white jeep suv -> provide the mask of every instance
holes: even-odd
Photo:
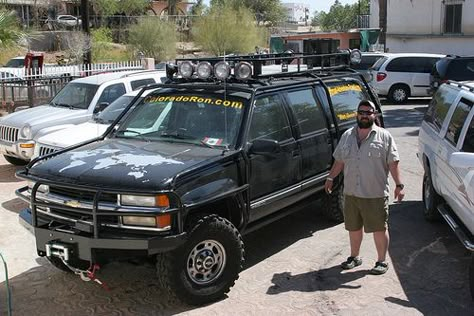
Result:
[[[428,108],[421,126],[419,136],[419,149],[418,156],[424,168],[423,189],[424,215],[427,220],[435,220],[441,215],[449,224],[466,248],[474,253],[474,105],[474,81],[461,83],[451,81],[442,85],[435,94]],[[471,261],[470,276],[471,293],[474,300],[474,254]]]

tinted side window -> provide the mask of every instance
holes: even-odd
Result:
[[[400,57],[396,58],[389,62],[389,63],[386,67],[386,71],[401,72],[407,72],[411,71],[411,68],[413,64],[410,57]]]
[[[346,82],[328,83],[328,87],[332,102],[334,110],[336,115],[337,123],[340,123],[355,120],[356,116],[356,112],[358,105],[360,101],[370,99],[365,89],[356,81]]]
[[[411,72],[426,73],[430,73],[433,66],[438,59],[433,57],[401,57],[392,60],[387,66],[386,69],[387,71],[402,72]]]
[[[271,95],[256,99],[249,134],[249,140],[250,142],[256,139],[267,139],[281,141],[289,139],[292,137],[291,131],[287,117],[282,105],[282,101],[280,95]]]
[[[157,82],[152,78],[146,78],[148,79],[144,79],[132,81],[131,81],[130,85],[131,83],[132,90],[136,90],[149,84],[153,84]]]
[[[119,84],[115,84],[111,85],[104,89],[99,99],[98,104],[105,102],[110,103],[114,101],[119,97],[126,93],[126,91],[125,87],[123,83],[117,83]]]
[[[465,137],[463,146],[462,147],[462,151],[467,152],[474,153],[474,116],[471,121],[467,132]]]
[[[467,59],[460,59],[456,60],[452,60],[449,66],[447,74],[448,79],[461,81],[462,80],[473,80],[474,78],[474,59],[471,60]]]
[[[316,101],[314,97],[312,89],[305,89],[307,90],[294,91],[287,94],[290,106],[297,120],[299,128],[300,128],[301,134],[305,134],[322,129],[327,127],[324,115],[320,105]]]
[[[442,85],[432,99],[425,115],[424,120],[432,125],[435,130],[439,131],[443,124],[444,120],[451,105],[454,101],[457,95],[458,91],[454,89],[448,85]]]
[[[463,127],[466,119],[469,113],[472,108],[472,102],[464,99],[461,99],[457,105],[450,122],[449,123],[447,132],[445,138],[455,147],[459,139],[460,134]]]

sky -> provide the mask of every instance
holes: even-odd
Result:
[[[316,10],[318,11],[322,11],[329,12],[330,6],[336,1],[332,0],[281,0],[282,3],[303,3],[309,5],[311,16]],[[341,4],[345,5],[346,4],[352,4],[357,3],[358,0],[340,0]],[[209,5],[209,0],[204,0],[205,5]]]

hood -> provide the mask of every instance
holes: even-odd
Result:
[[[50,146],[57,148],[64,148],[76,144],[101,136],[107,129],[110,126],[106,124],[100,124],[93,122],[88,122],[76,125],[45,135],[39,138],[38,139],[38,143],[45,145]]]
[[[126,140],[110,139],[84,146],[64,153],[50,159],[38,162],[29,171],[29,175],[51,180],[76,184],[89,185],[95,187],[104,187],[119,190],[152,190],[169,189],[171,180],[179,173],[197,166],[213,158],[221,155],[222,150],[199,146],[194,144],[159,142],[147,142],[135,140]]]
[[[67,123],[83,116],[83,120],[87,120],[91,115],[87,114],[87,110],[80,110],[61,107],[55,107],[47,105],[38,106],[9,114],[1,118],[0,123],[6,125],[13,127],[20,128],[26,124],[30,125],[33,131],[33,134],[40,129],[49,126]]]

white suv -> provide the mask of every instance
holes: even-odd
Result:
[[[408,97],[423,97],[431,95],[430,82],[430,73],[433,66],[437,61],[446,55],[417,53],[398,53],[396,54],[390,54],[380,59],[372,66],[371,73],[371,79],[370,83],[379,96],[388,97],[393,103],[403,103],[407,101]]]
[[[474,81],[465,83],[451,82],[442,85],[435,94],[429,106],[420,129],[419,138],[419,149],[418,156],[424,168],[423,189],[424,215],[427,220],[434,220],[438,218],[440,212],[468,250],[474,251],[474,98]],[[474,256],[473,254],[470,275],[471,292],[474,300]]]
[[[30,160],[33,154],[37,139],[42,136],[68,127],[88,121],[94,114],[103,110],[112,102],[124,94],[140,88],[148,84],[159,83],[166,77],[165,71],[135,71],[119,72],[95,75],[71,81],[47,104],[12,113],[0,118],[0,153],[4,155],[5,159],[12,164],[19,165],[24,165]]]

